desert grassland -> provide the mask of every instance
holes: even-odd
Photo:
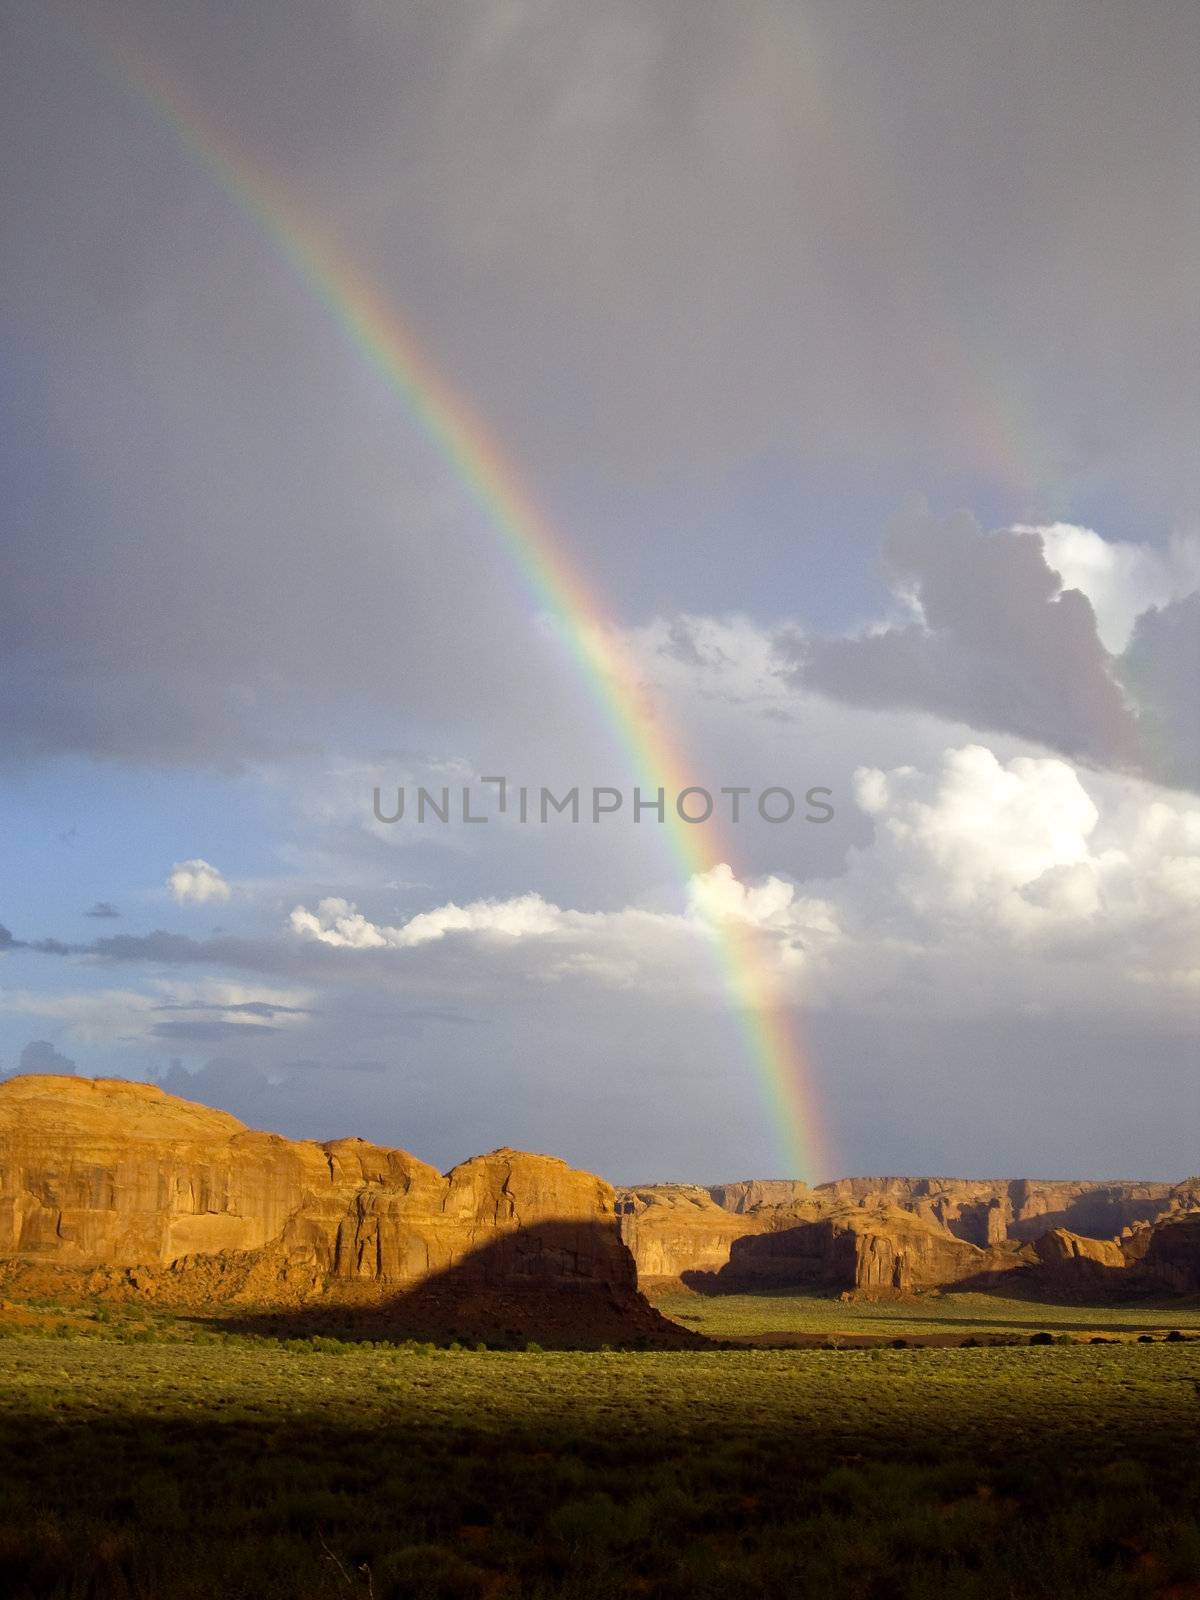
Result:
[[[683,1290],[652,1295],[654,1304],[663,1314],[711,1338],[750,1337],[778,1333],[829,1337],[880,1337],[953,1335],[1027,1335],[1041,1330],[1078,1337],[1096,1336],[1133,1337],[1145,1332],[1160,1336],[1171,1330],[1200,1332],[1200,1299],[1112,1304],[1051,1303],[1039,1298],[1007,1297],[997,1293],[939,1291],[893,1300],[841,1300],[837,1297],[786,1293],[705,1295]]]
[[[235,1336],[137,1338],[100,1329],[90,1338],[19,1334],[0,1341],[0,1591],[13,1600],[357,1596],[438,1600],[659,1597],[1021,1600],[1189,1596],[1200,1592],[1200,1342],[941,1349],[523,1352],[273,1341]]]

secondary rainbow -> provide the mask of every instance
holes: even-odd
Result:
[[[119,76],[194,155],[242,209],[256,219],[341,329],[390,388],[486,517],[540,607],[556,618],[579,675],[622,748],[639,783],[672,796],[693,782],[676,740],[643,707],[631,664],[606,625],[605,612],[574,570],[562,537],[539,509],[482,419],[464,397],[453,389],[388,300],[346,252],[325,236],[281,185],[238,147],[167,67],[127,30],[107,21],[102,36],[108,60]],[[795,1012],[779,1001],[761,944],[750,927],[725,918],[711,925],[711,944],[767,1109],[778,1156],[788,1175],[813,1180],[816,1151],[828,1161]],[[691,826],[676,817],[668,801],[664,829],[686,882],[722,864],[729,853],[712,845],[713,826]]]

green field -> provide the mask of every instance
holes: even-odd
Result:
[[[1162,1334],[1172,1329],[1200,1332],[1200,1300],[1114,1305],[1057,1304],[985,1293],[936,1292],[898,1300],[853,1300],[788,1293],[707,1296],[684,1291],[654,1297],[655,1306],[664,1314],[712,1338],[737,1338],[779,1334],[853,1338],[891,1339],[898,1336],[981,1335],[1025,1336],[1040,1330],[1083,1338],[1091,1335],[1133,1337],[1144,1332]]]
[[[556,1353],[274,1342],[226,1335],[135,1334],[129,1322],[95,1325],[89,1338],[24,1332],[0,1340],[0,1592],[11,1600],[234,1600],[238,1597],[448,1600],[614,1600],[633,1596],[866,1600],[1118,1600],[1118,1596],[1180,1600],[1200,1593],[1200,1341],[921,1349]]]

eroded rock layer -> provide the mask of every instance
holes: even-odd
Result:
[[[659,1318],[638,1292],[638,1282],[680,1281],[709,1289],[805,1288],[872,1293],[905,1293],[934,1287],[995,1285],[1011,1274],[1078,1294],[1144,1291],[1200,1292],[1200,1179],[1180,1184],[994,1182],[911,1178],[847,1179],[815,1187],[773,1180],[713,1186],[653,1185],[614,1192],[603,1180],[553,1158],[500,1148],[443,1173],[405,1152],[356,1139],[297,1141],[248,1129],[234,1117],[125,1080],[28,1076],[0,1082],[0,1253],[9,1282],[15,1272],[68,1274],[80,1292],[153,1296],[192,1305],[236,1304],[277,1310],[325,1304],[385,1309],[394,1322],[485,1334],[504,1327],[531,1337],[548,1327],[556,1338],[686,1337]]]
[[[1181,1184],[984,1181],[889,1177],[840,1180],[812,1188],[801,1183],[753,1182],[712,1186],[652,1185],[618,1191],[619,1221],[643,1282],[677,1281],[708,1289],[791,1287],[867,1292],[905,1292],[934,1287],[995,1284],[1010,1272],[1078,1293],[1181,1286],[1189,1281],[1193,1233],[1167,1231],[1171,1222],[1200,1215],[1200,1181]]]
[[[664,1331],[637,1291],[634,1261],[617,1233],[613,1191],[603,1180],[550,1157],[502,1149],[466,1161],[445,1175],[406,1152],[350,1138],[319,1144],[248,1130],[233,1116],[169,1096],[155,1086],[116,1080],[28,1076],[0,1083],[0,1254],[22,1264],[83,1273],[92,1292],[133,1290],[173,1300],[279,1307],[324,1301],[384,1305],[401,1313],[440,1308],[453,1326],[455,1306],[472,1308],[472,1325],[489,1321],[489,1302],[553,1298],[556,1312],[605,1338]]]

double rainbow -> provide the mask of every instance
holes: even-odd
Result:
[[[633,664],[606,627],[603,610],[575,572],[563,539],[535,504],[486,425],[465,398],[451,387],[388,300],[342,248],[322,234],[302,208],[216,124],[187,88],[136,38],[111,24],[104,29],[105,54],[119,77],[171,130],[236,203],[260,225],[341,330],[387,385],[487,519],[538,606],[557,620],[582,682],[622,747],[635,777],[651,792],[662,786],[671,798],[691,782],[676,742],[643,707]],[[765,1103],[783,1174],[812,1180],[818,1121],[812,1095],[810,1072],[793,1013],[777,997],[759,937],[749,925],[726,917],[711,923],[711,948]],[[711,843],[713,829],[682,822],[668,800],[664,828],[685,884],[723,864],[725,852]]]

